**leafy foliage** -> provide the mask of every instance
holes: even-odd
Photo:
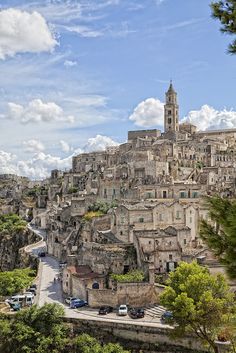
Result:
[[[62,321],[62,317],[64,313],[63,309],[60,305],[52,304],[48,304],[38,309],[34,306],[27,310],[22,310],[21,312],[17,313],[14,320],[8,320],[0,317],[0,351],[6,353],[47,353],[45,352],[61,353],[66,343],[67,331]]]
[[[6,215],[0,215],[0,232],[8,234],[13,233],[24,230],[26,228],[27,222],[22,219],[22,218],[15,214],[8,214]]]
[[[69,187],[68,194],[77,193],[78,192],[78,188],[76,187],[71,187],[70,189]]]
[[[88,208],[88,212],[84,215],[83,219],[87,221],[90,221],[92,218],[101,216],[105,214],[109,211],[109,209],[113,208],[117,206],[116,202],[114,201],[110,203],[105,202],[101,201],[97,201],[89,206]]]
[[[221,30],[223,33],[227,33],[231,35],[236,34],[236,0],[221,0],[215,2],[215,1],[211,3],[212,14],[213,18],[219,19],[222,25]],[[236,53],[236,40],[235,40],[230,44],[228,49],[229,53],[234,54]]]
[[[222,275],[211,276],[207,268],[199,266],[196,262],[190,264],[182,262],[176,270],[170,273],[169,279],[167,282],[168,286],[161,296],[161,302],[167,309],[171,311],[173,315],[174,331],[174,335],[181,337],[188,332],[193,333],[206,343],[214,352],[218,352],[214,342],[223,327],[227,326],[232,318],[236,308],[233,296],[229,289],[225,279]]]
[[[38,194],[40,193],[40,188],[38,187],[34,187],[34,188],[27,190],[26,195],[29,196],[34,197]]]
[[[0,315],[0,351],[6,353],[46,353],[50,352],[55,353],[64,353],[68,352],[73,353],[130,353],[129,351],[125,350],[118,344],[108,344],[103,346],[94,338],[86,334],[83,334],[74,338],[70,337],[68,339],[69,334],[68,329],[63,322],[63,318],[64,312],[62,306],[57,304],[47,304],[40,308],[34,306],[29,309],[17,313],[15,317],[10,319]]]
[[[98,201],[88,207],[88,211],[99,211],[103,213],[103,214],[107,214],[108,210],[112,208],[117,207],[117,203],[114,201],[111,202],[111,203],[100,201]]]
[[[111,274],[111,279],[118,282],[141,282],[143,281],[145,277],[143,271],[137,270],[133,270],[131,271],[130,271],[126,274]]]
[[[27,268],[28,269],[16,269],[12,271],[0,272],[0,295],[3,296],[12,295],[17,293],[29,286],[32,282],[34,277],[35,277],[35,271],[31,269]]]
[[[96,217],[102,216],[104,214],[100,211],[89,211],[91,212],[87,212],[83,217],[84,220],[89,221],[93,218]]]
[[[209,247],[219,259],[220,262],[226,266],[227,271],[228,275],[232,278],[236,278],[236,263],[235,259],[236,245],[236,201],[222,198],[218,197],[208,197],[206,200],[207,206],[209,210],[209,214],[211,221],[210,223],[206,220],[202,220],[200,226],[200,236]]]

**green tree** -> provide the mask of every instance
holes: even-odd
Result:
[[[125,274],[111,274],[111,279],[118,282],[143,282],[145,277],[144,274],[144,272],[140,270],[132,270]]]
[[[208,345],[213,352],[218,352],[217,347],[214,342],[224,327],[230,323],[235,309],[235,305],[233,295],[229,290],[228,286],[225,279],[222,275],[211,276],[207,268],[199,266],[196,262],[190,264],[182,262],[176,270],[170,273],[169,279],[167,282],[168,286],[161,296],[161,302],[166,308],[172,312],[173,316],[172,322],[174,326],[173,332],[174,336],[182,337],[187,333],[192,333],[201,339],[204,343]]]
[[[82,334],[74,339],[75,353],[102,353],[101,346],[97,340],[87,334]]]
[[[200,224],[200,236],[218,258],[221,263],[226,266],[227,274],[232,278],[236,278],[236,263],[235,259],[236,247],[236,201],[222,198],[217,196],[213,197],[208,197],[206,200],[206,205],[209,210],[210,221],[202,220]]]
[[[108,343],[110,344],[105,345],[103,348],[102,353],[130,353],[130,351],[126,350],[125,350],[118,344]]]
[[[0,215],[0,232],[3,234],[17,233],[16,232],[24,230],[26,228],[27,222],[25,221],[19,216],[15,214],[8,214],[6,215]]]
[[[221,30],[223,33],[227,33],[231,35],[235,35],[236,33],[236,0],[222,0],[218,1],[215,1],[211,3],[212,14],[213,18],[219,19],[222,25]],[[229,53],[234,54],[236,53],[236,39],[230,44],[228,49]]]
[[[74,343],[75,349],[74,353],[131,353],[128,351],[123,349],[119,344],[115,344],[111,343],[105,345],[101,345],[98,341],[98,340],[92,337],[87,334],[82,334],[74,339]]]
[[[11,317],[0,314],[0,352],[9,353],[46,353],[50,352],[55,353],[65,353],[69,352],[74,353],[130,353],[129,351],[125,350],[118,344],[114,344],[110,343],[105,345],[101,345],[98,340],[86,334],[79,335],[74,338],[69,337],[69,332],[67,327],[63,322],[64,311],[62,305],[51,304],[47,304],[40,308],[34,306],[29,309],[20,311],[16,315]]]
[[[5,317],[0,317],[0,351],[6,353],[45,353],[49,352],[58,353],[62,353],[67,341],[67,330],[63,323],[62,318],[64,311],[61,305],[48,304],[38,309],[35,305],[27,310],[22,310],[21,312],[17,313],[13,320]]]
[[[35,271],[31,269],[27,268],[25,269],[16,269],[12,271],[10,271],[0,272],[0,295],[3,296],[12,295],[17,293],[29,286],[32,283],[35,276]]]

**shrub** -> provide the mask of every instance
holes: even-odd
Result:
[[[89,221],[93,218],[96,217],[102,216],[104,214],[100,211],[90,211],[86,213],[83,217],[84,220]]]
[[[68,194],[77,193],[78,192],[78,188],[76,187],[72,187],[68,189]]]
[[[0,218],[0,232],[9,233],[13,233],[15,232],[24,230],[26,228],[27,222],[22,219],[22,218],[15,214],[8,214],[6,215],[1,215]]]
[[[143,271],[139,270],[133,270],[131,271],[130,271],[126,274],[111,274],[111,279],[118,282],[143,282],[143,281],[145,277]]]

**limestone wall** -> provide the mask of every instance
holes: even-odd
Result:
[[[133,352],[137,352],[142,349],[142,352],[177,353],[199,353],[208,352],[209,350],[203,348],[200,341],[192,337],[188,337],[177,340],[178,339],[173,340],[169,337],[170,329],[166,326],[159,324],[146,323],[145,326],[135,322],[130,323],[112,322],[109,320],[90,320],[67,318],[63,320],[72,326],[74,334],[87,333],[97,338],[102,342],[118,342],[127,349],[132,349]]]
[[[140,307],[159,302],[159,295],[163,289],[156,286],[151,285],[148,283],[119,283],[116,290],[108,289],[96,290],[92,290],[88,289],[88,302],[91,307],[98,307],[105,304],[115,307],[122,304],[126,304],[130,306]]]

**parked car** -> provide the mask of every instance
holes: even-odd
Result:
[[[113,308],[110,306],[101,306],[99,309],[98,314],[103,315],[105,315],[113,311]]]
[[[136,319],[140,318],[144,318],[145,314],[145,313],[144,309],[140,308],[132,308],[129,312],[131,318]]]
[[[28,293],[21,294],[13,296],[5,301],[6,302],[11,306],[14,304],[20,304],[22,306],[29,306],[34,304],[34,296],[33,294],[28,292]]]
[[[79,298],[73,297],[68,297],[65,299],[65,303],[70,305],[72,301],[77,300],[81,300]]]
[[[59,263],[59,267],[62,268],[64,268],[66,266],[67,262],[65,261],[60,261]]]
[[[37,289],[37,285],[36,284],[32,284],[31,286],[30,284],[30,288],[34,288]]]
[[[20,311],[21,309],[21,305],[18,303],[13,303],[15,304],[10,304],[12,310],[15,311]]]
[[[33,287],[30,286],[27,290],[27,292],[32,293],[34,295],[36,295],[37,290]]]
[[[70,304],[70,308],[72,308],[72,309],[81,307],[86,306],[88,305],[87,301],[81,300],[74,300],[73,301],[72,300]]]
[[[173,319],[173,315],[171,311],[166,311],[162,314],[161,319],[161,321],[164,323],[168,323],[172,321]]]
[[[127,305],[122,305],[124,304],[120,305],[118,311],[118,315],[123,316],[127,315],[128,313],[128,309]]]
[[[45,257],[46,255],[47,254],[43,251],[42,251],[38,253],[38,256],[41,257]]]

